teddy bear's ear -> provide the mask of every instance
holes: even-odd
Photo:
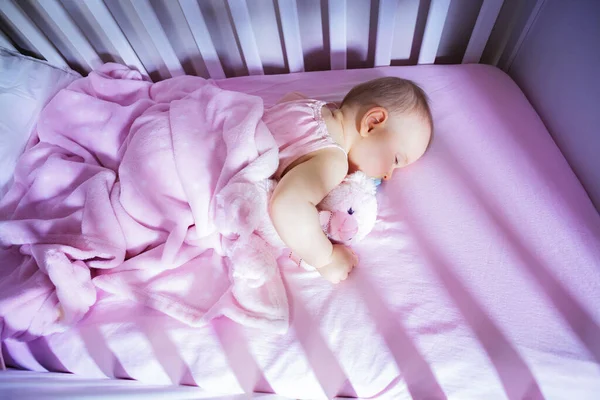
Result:
[[[354,185],[356,185],[356,190],[362,190],[367,193],[375,195],[377,187],[373,179],[369,178],[364,172],[360,171],[356,171],[345,178],[344,182]]]
[[[343,180],[347,182],[360,183],[368,179],[369,179],[365,173],[361,171],[357,171],[350,174]]]

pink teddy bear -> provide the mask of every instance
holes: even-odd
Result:
[[[276,259],[285,247],[270,220],[267,210],[268,200],[276,184],[275,180],[266,180],[260,185],[253,186],[248,184],[230,185],[227,192],[220,193],[217,200],[216,220],[223,235],[221,243],[224,251],[232,260],[232,276],[247,281],[246,286],[257,287],[262,285],[274,275],[277,266]],[[317,206],[323,230],[332,241],[348,245],[361,240],[374,228],[377,217],[376,183],[362,172],[356,172],[346,177],[343,182],[331,191]],[[289,253],[290,258],[306,269],[315,269]]]
[[[376,183],[360,171],[350,175],[337,187],[330,192],[318,206],[320,219],[323,230],[332,241],[347,244],[354,243],[363,239],[374,227],[377,217]]]
[[[376,184],[374,180],[368,177],[362,172],[358,171],[347,176],[342,183],[335,188],[317,205],[322,229],[333,242],[340,243],[347,245],[358,242],[371,232],[375,224],[377,216]],[[288,256],[306,270],[314,270],[314,267],[299,259],[293,252]]]

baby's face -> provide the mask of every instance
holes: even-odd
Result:
[[[395,169],[404,167],[416,161],[425,153],[431,137],[431,127],[428,121],[418,113],[412,112],[396,116],[389,115],[383,123],[376,123],[367,134],[362,136],[360,140],[353,146],[349,154],[349,161],[352,168],[362,171],[369,176],[375,178],[390,179]]]

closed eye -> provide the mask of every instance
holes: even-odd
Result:
[[[398,159],[398,156],[395,156],[395,164],[397,167],[399,163]]]

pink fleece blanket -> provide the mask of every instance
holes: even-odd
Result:
[[[0,205],[0,259],[4,260],[0,275],[0,310],[2,338],[12,337],[23,340],[62,331],[78,322],[97,301],[99,289],[142,303],[195,327],[223,314],[238,322],[279,331],[287,330],[288,310],[286,294],[276,265],[257,262],[265,251],[276,258],[268,236],[254,232],[268,218],[265,182],[278,168],[278,148],[262,119],[263,105],[261,98],[221,89],[199,77],[183,77],[155,84],[142,80],[140,75],[120,65],[108,64],[59,92],[41,114],[36,133],[17,167],[14,185]]]

